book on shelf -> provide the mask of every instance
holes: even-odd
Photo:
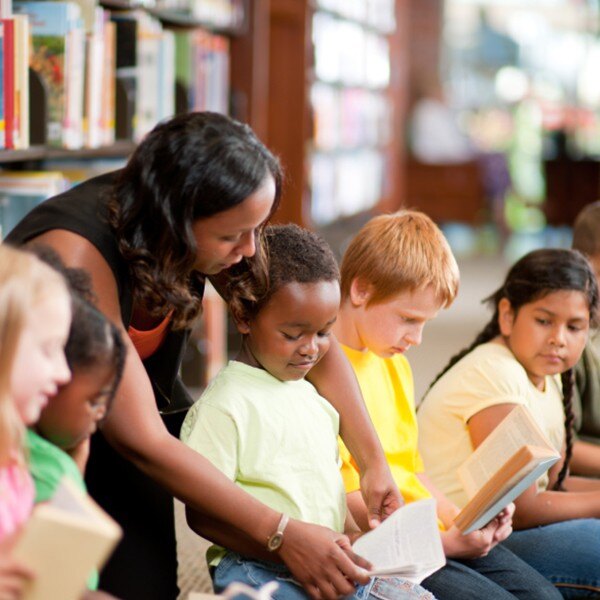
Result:
[[[371,562],[374,567],[370,574],[372,576],[395,576],[402,577],[414,583],[418,583],[444,566],[446,562],[438,525],[435,500],[431,498],[412,502],[398,509],[376,528],[364,534],[352,546],[356,553]]]
[[[17,541],[13,550],[14,557],[32,570],[37,576],[28,584],[22,600],[79,600],[86,587],[86,582],[93,569],[100,569],[121,536],[121,528],[86,494],[65,478],[61,482],[51,502],[37,505]]]
[[[1,171],[0,176],[0,240],[10,232],[30,210],[34,208],[44,200],[65,190],[69,187],[68,181],[61,172],[55,171]]]
[[[31,68],[38,73],[46,88],[48,117],[47,130],[47,143],[52,146],[76,149],[82,147],[83,95],[83,70],[85,47],[85,38],[80,6],[72,2],[33,2],[15,2],[14,11],[19,14],[27,14],[30,18],[32,43]]]
[[[14,144],[14,149],[26,149],[30,146],[29,115],[30,105],[29,82],[30,42],[31,32],[29,18],[22,14],[16,14],[12,16],[14,23],[14,53],[15,57],[14,74],[14,89],[15,93],[14,106],[15,119]]]
[[[177,32],[175,36],[175,48],[176,80],[186,94],[185,109],[192,111],[209,110],[226,114],[229,110],[229,42],[227,38],[213,34],[202,29],[192,31]]]
[[[6,127],[4,111],[5,96],[4,79],[4,25],[0,18],[0,148],[6,148],[6,133],[5,131]]]
[[[29,20],[26,15],[16,14],[9,17],[0,18],[2,29],[1,39],[2,84],[2,132],[0,136],[3,148],[10,149],[26,149],[29,145],[29,55],[30,33]]]
[[[2,18],[1,20],[3,27],[3,80],[4,102],[4,120],[5,126],[4,147],[8,149],[15,149],[15,24],[13,18]]]
[[[458,475],[469,500],[454,520],[455,524],[465,535],[484,526],[539,478],[560,459],[560,454],[552,445],[538,425],[525,405],[519,405],[511,411],[464,463],[458,468]]]

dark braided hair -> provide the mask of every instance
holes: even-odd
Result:
[[[459,361],[478,346],[492,340],[500,334],[498,305],[504,297],[509,301],[512,309],[516,314],[523,305],[533,302],[551,293],[562,290],[582,292],[586,297],[590,313],[590,324],[596,324],[599,299],[598,287],[593,269],[585,257],[579,251],[560,249],[541,249],[529,253],[516,262],[509,271],[502,287],[483,301],[494,307],[494,313],[491,319],[477,336],[471,345],[451,358],[449,362],[433,381],[429,389],[450,369]],[[567,475],[573,448],[573,429],[574,417],[572,405],[574,382],[573,368],[561,374],[565,418],[566,444],[565,460],[554,487],[555,490],[563,490],[563,482]]]
[[[231,268],[226,294],[232,314],[239,317],[252,318],[266,305],[275,292],[288,283],[314,283],[322,281],[339,281],[339,269],[334,255],[328,244],[318,235],[293,224],[268,226],[264,230],[264,248],[268,264],[268,269],[265,277],[261,277],[242,263]]]

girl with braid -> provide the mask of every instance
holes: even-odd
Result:
[[[598,288],[591,264],[579,253],[572,250],[545,249],[529,253],[511,268],[502,287],[487,300],[494,308],[494,316],[471,345],[454,357],[430,387],[419,409],[420,449],[427,474],[439,488],[460,507],[468,501],[456,474],[456,469],[508,414],[518,404],[526,405],[549,439],[562,454],[563,459],[518,498],[513,519],[514,532],[502,543],[552,581],[566,598],[600,598],[600,481],[570,476],[569,467],[573,443],[573,369],[583,350],[598,307]]]

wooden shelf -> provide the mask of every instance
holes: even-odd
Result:
[[[144,8],[142,3],[129,0],[100,0],[100,5],[104,8],[111,10],[134,10],[140,8]]]
[[[241,25],[237,26],[222,26],[206,21],[197,18],[187,11],[170,9],[161,9],[149,8],[145,10],[151,15],[161,21],[162,25],[169,28],[182,29],[189,29],[202,28],[219,35],[224,35],[230,37],[234,37],[244,35],[247,31],[247,17]]]
[[[363,29],[384,37],[394,35],[394,29],[390,30],[387,30],[365,20],[361,20],[321,6],[314,0],[310,0],[309,5],[313,12],[318,12],[339,20],[357,24]]]
[[[24,150],[0,150],[0,163],[13,163],[31,161],[39,161],[49,159],[70,159],[124,158],[128,156],[135,150],[136,146],[134,142],[122,140],[110,146],[88,149],[69,150],[44,146],[33,146]]]
[[[232,37],[244,35],[247,31],[248,27],[248,6],[246,1],[244,9],[244,22],[237,26],[220,25],[206,20],[199,19],[186,10],[165,8],[156,8],[147,6],[141,2],[133,0],[100,0],[100,5],[105,8],[114,11],[123,11],[139,9],[144,10],[157,19],[166,27],[180,29],[189,29],[202,28],[216,34]]]

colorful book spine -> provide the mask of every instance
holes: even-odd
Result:
[[[5,128],[4,105],[4,98],[5,94],[4,83],[4,40],[4,25],[0,19],[0,148],[5,148]]]
[[[4,63],[3,74],[4,102],[5,142],[4,147],[7,149],[14,149],[15,119],[15,49],[14,26],[14,20],[10,18],[6,18],[1,20],[4,28],[3,45],[3,59]]]

